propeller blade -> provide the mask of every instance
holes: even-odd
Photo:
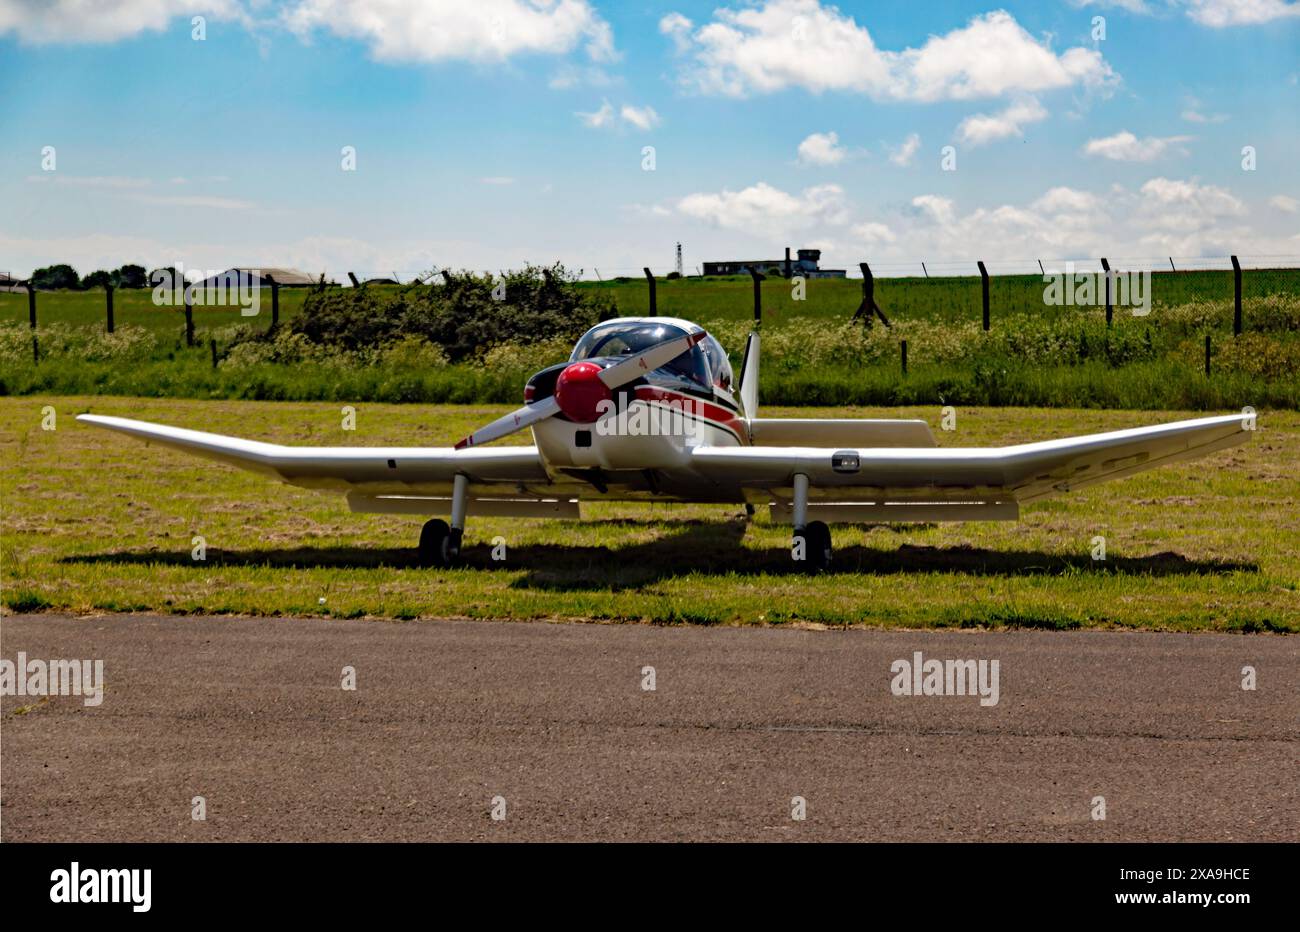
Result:
[[[560,410],[556,399],[552,396],[532,404],[527,405],[496,420],[470,434],[455,444],[455,449],[481,445],[508,435],[554,415]]]
[[[695,333],[661,342],[602,370],[599,377],[606,387],[615,389],[634,380],[644,374],[659,368],[686,352],[702,340],[706,335],[704,331]]]

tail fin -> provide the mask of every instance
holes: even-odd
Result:
[[[760,348],[760,340],[759,333],[762,321],[762,301],[761,286],[764,276],[751,266],[749,270],[753,285],[753,311],[754,319],[753,328],[747,340],[741,370],[740,387],[741,405],[746,419],[755,419],[758,413],[759,362]]]
[[[758,414],[758,397],[760,341],[759,334],[756,330],[750,333],[746,343],[740,378],[740,397],[744,415],[748,419],[755,419]]]

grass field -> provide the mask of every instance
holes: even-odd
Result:
[[[891,321],[980,321],[982,317],[982,284],[979,276],[876,278],[875,298]],[[750,320],[752,316],[752,281],[747,277],[657,280],[656,301],[658,312],[698,319]],[[862,299],[861,279],[808,279],[804,300],[793,300],[791,282],[771,277],[761,284],[764,315],[777,326],[783,318],[795,316],[844,320],[851,316]],[[1157,272],[1151,276],[1152,306],[1175,306],[1196,301],[1232,301],[1233,279],[1231,271],[1213,271]],[[1011,314],[1055,315],[1065,310],[1044,305],[1045,284],[1042,275],[990,275],[990,312],[993,321]],[[1243,271],[1243,300],[1277,294],[1300,295],[1300,269],[1263,269]],[[582,285],[611,294],[622,314],[637,315],[648,313],[648,287],[643,278],[630,278]]]
[[[876,298],[891,320],[979,322],[982,317],[981,283],[978,276],[956,277],[876,279]],[[697,320],[752,320],[752,282],[746,277],[701,279],[656,280],[657,312]],[[797,317],[848,320],[857,308],[863,292],[860,279],[815,279],[807,281],[803,300],[794,300],[790,281],[768,278],[761,286],[767,325],[779,327],[783,319]],[[1153,306],[1175,306],[1196,301],[1231,301],[1234,293],[1231,271],[1190,271],[1153,274],[1151,287]],[[184,334],[184,316],[181,307],[155,307],[151,290],[117,290],[114,299],[115,324],[142,326],[163,337],[178,338]],[[1051,315],[1062,310],[1043,305],[1044,281],[1040,275],[993,276],[989,282],[992,321],[1011,314]],[[84,292],[43,292],[38,294],[38,322],[60,322],[100,326],[105,322],[105,296],[101,289]],[[648,288],[643,278],[629,278],[598,282],[581,282],[579,287],[610,294],[622,315],[633,316],[649,313]],[[1300,295],[1300,269],[1268,269],[1243,272],[1243,298],[1247,300],[1277,294]],[[231,307],[194,307],[195,327],[212,329],[250,322]],[[0,323],[27,323],[29,302],[25,293],[0,293]],[[310,288],[280,289],[280,320],[289,321],[299,312]],[[257,321],[270,324],[270,295],[264,292]],[[369,286],[378,291],[394,290],[394,286]]]
[[[176,341],[183,340],[185,331],[184,308],[179,306],[155,306],[151,289],[117,289],[114,293],[114,321],[116,327],[141,327],[160,337]],[[41,292],[37,294],[38,328],[55,322],[102,329],[106,322],[106,296],[102,290]],[[261,294],[262,302],[257,317],[241,317],[238,307],[195,305],[193,312],[196,330],[207,330],[251,323],[269,326],[271,318],[270,294]],[[0,292],[0,322],[29,324],[28,296],[24,293]],[[281,288],[280,293],[280,313],[282,321],[287,321],[299,312],[309,292],[308,288]]]
[[[408,618],[445,616],[684,623],[1014,627],[1116,627],[1300,632],[1300,414],[1261,411],[1258,434],[1249,445],[1026,508],[1021,523],[835,528],[837,566],[818,578],[791,570],[788,528],[770,525],[764,513],[749,525],[727,506],[592,505],[585,523],[506,519],[471,519],[464,568],[443,572],[413,566],[419,518],[349,514],[341,498],[273,484],[259,477],[85,427],[72,418],[89,410],[290,443],[443,445],[506,410],[503,406],[358,406],[356,434],[341,432],[338,406],[325,404],[32,396],[0,399],[0,596],[9,610],[162,611]],[[1175,420],[1184,414],[1119,411],[960,408],[956,433],[936,432],[942,445],[1002,444]],[[784,416],[920,416],[937,428],[938,409],[770,409],[765,413]],[[507,545],[507,560],[493,562],[490,542],[499,535]],[[1107,561],[1090,559],[1095,536],[1106,537]],[[191,560],[192,538],[206,539],[207,561]],[[57,430],[42,430],[43,407],[57,411]]]

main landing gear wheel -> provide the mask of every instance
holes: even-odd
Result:
[[[450,528],[446,522],[440,519],[432,519],[423,526],[420,537],[418,552],[420,566],[449,568],[459,562],[461,542],[463,532],[459,529]]]
[[[794,546],[797,553],[801,540],[804,557],[803,566],[807,571],[817,573],[829,569],[832,559],[832,543],[829,528],[823,521],[812,521],[802,530],[796,529],[794,533]]]

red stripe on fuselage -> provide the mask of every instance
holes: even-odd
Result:
[[[742,444],[747,444],[747,431],[744,421],[727,409],[692,395],[656,386],[643,385],[636,388],[635,396],[638,401],[654,401],[666,404],[680,405],[685,412],[704,419],[714,425],[735,435]]]

